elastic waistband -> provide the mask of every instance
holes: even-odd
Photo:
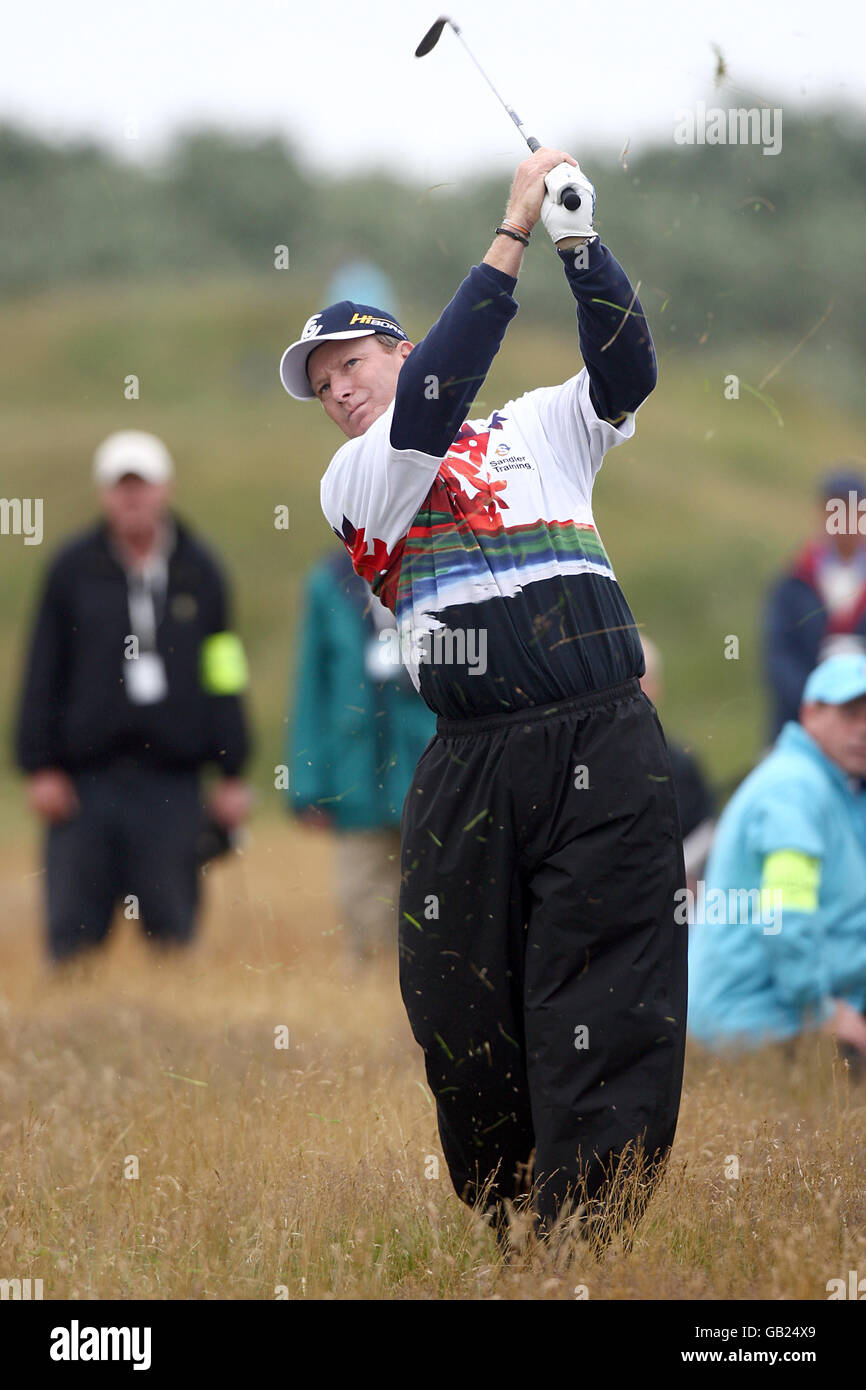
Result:
[[[437,734],[441,737],[482,734],[520,724],[534,724],[545,720],[579,712],[617,702],[641,694],[639,679],[634,677],[622,683],[544,705],[533,706],[496,715],[471,717],[464,719],[449,719],[439,716],[436,723]]]

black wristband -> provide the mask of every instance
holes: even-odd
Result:
[[[530,244],[529,238],[509,228],[502,226],[495,227],[495,235],[503,234],[521,243],[528,248]]]

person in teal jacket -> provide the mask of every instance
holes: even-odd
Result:
[[[797,721],[787,721],[769,755],[745,779],[721,815],[706,874],[693,902],[689,960],[689,1028],[694,1037],[713,1048],[731,1044],[753,1048],[767,1041],[791,1038],[810,1028],[834,1033],[841,1043],[866,1054],[866,660],[864,655],[849,654],[833,656],[816,667],[807,680]]]
[[[336,834],[336,893],[342,923],[356,959],[371,959],[396,942],[400,862],[400,826],[402,806],[419,757],[435,733],[435,717],[414,688],[397,651],[394,619],[354,571],[349,555],[341,545],[309,573],[296,666],[293,713],[289,723],[286,757],[289,772],[288,809],[307,825],[331,828]]]

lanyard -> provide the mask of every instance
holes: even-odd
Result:
[[[139,650],[155,651],[157,627],[164,611],[168,582],[168,556],[173,548],[175,534],[173,526],[169,522],[161,535],[157,546],[142,566],[133,566],[117,546],[111,545],[114,553],[124,571],[127,587],[130,633],[138,639]]]

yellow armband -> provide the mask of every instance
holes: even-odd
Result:
[[[244,650],[237,634],[226,631],[211,635],[202,642],[200,653],[200,677],[202,686],[207,693],[213,695],[236,695],[245,689],[248,679],[248,669]]]
[[[818,909],[821,860],[796,850],[780,850],[770,854],[764,859],[761,883],[761,894],[762,910],[781,900],[774,895],[781,894],[782,910],[813,912]]]

